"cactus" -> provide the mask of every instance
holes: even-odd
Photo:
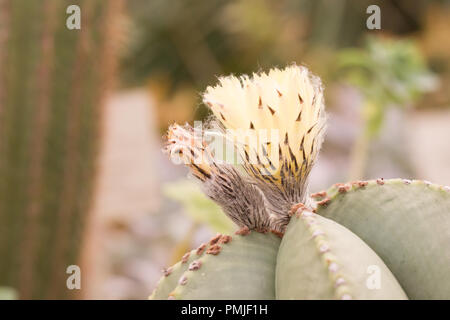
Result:
[[[244,233],[233,237],[218,235],[210,241],[210,245],[203,256],[193,262],[180,278],[178,284],[169,295],[170,298],[178,299],[275,299],[275,273],[276,259],[280,240],[275,234],[264,234],[255,232],[248,234]],[[215,287],[211,287],[211,291],[205,290],[209,283],[215,283]]]
[[[450,293],[450,229],[450,189],[426,182],[402,179],[384,180],[380,179],[368,182],[334,186],[326,192],[327,206],[318,206],[317,213],[335,221],[350,229],[371,247],[383,260],[401,284],[410,299],[450,299]]]
[[[200,181],[205,194],[221,206],[225,214],[241,228],[237,233],[243,235],[222,246],[216,244],[222,236],[213,237],[206,253],[193,262],[192,268],[179,263],[173,267],[174,280],[162,279],[150,299],[421,299],[450,299],[448,275],[450,263],[450,188],[437,186],[430,183],[398,179],[394,180],[359,181],[346,184],[337,184],[326,191],[309,194],[307,188],[307,177],[319,151],[323,136],[324,118],[322,91],[320,81],[305,68],[292,65],[281,71],[277,69],[250,78],[246,76],[221,78],[219,86],[207,88],[204,99],[221,124],[212,124],[211,128],[250,129],[249,137],[255,137],[257,129],[276,129],[283,140],[256,136],[257,146],[253,145],[231,130],[214,132],[214,136],[222,136],[227,141],[234,141],[235,150],[242,156],[242,171],[231,164],[218,161],[202,138],[206,134],[187,125],[183,127],[174,124],[169,130],[165,151],[174,159],[182,159],[190,169],[193,176]],[[370,283],[369,270],[377,273],[378,284]],[[281,236],[281,242],[273,235]]]
[[[158,285],[150,297],[150,299],[167,299],[172,291],[174,290],[181,278],[184,273],[194,261],[200,258],[203,254],[206,248],[207,244],[203,244],[197,248],[197,249],[187,253],[182,257],[182,260],[177,263],[173,266],[163,270],[164,272],[164,277],[159,281]]]
[[[0,285],[15,288],[20,298],[66,298],[74,294],[66,286],[66,269],[69,265],[78,264],[83,232],[89,208],[98,151],[100,122],[106,90],[111,87],[116,61],[114,20],[120,12],[120,1],[107,2],[86,0],[75,3],[81,8],[81,30],[69,30],[66,26],[67,8],[73,1],[48,0],[44,1],[10,0],[0,0],[0,219]]]
[[[277,288],[276,293],[278,299],[312,299],[316,298],[329,299],[406,299],[405,293],[393,275],[376,253],[354,234],[340,224],[306,210],[304,210],[295,215],[297,218],[292,219],[288,226],[278,253],[276,277]],[[374,265],[380,269],[380,275],[383,280],[382,286],[377,290],[373,290],[367,284],[367,268]]]

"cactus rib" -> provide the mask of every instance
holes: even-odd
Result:
[[[170,293],[177,285],[180,278],[187,269],[192,262],[200,258],[204,253],[208,245],[206,244],[201,244],[198,248],[186,253],[181,260],[174,265],[163,270],[164,275],[159,281],[156,287],[148,299],[152,300],[158,300],[167,299]]]
[[[450,246],[450,190],[446,187],[439,186],[425,181],[398,179],[387,180],[379,179],[366,182],[362,181],[344,185],[340,184],[334,186],[327,191],[329,202],[325,205],[318,205],[316,209],[317,214],[333,220],[346,227],[356,234],[372,248],[383,260],[396,277],[410,299],[450,299],[450,251],[445,249]]]
[[[211,245],[202,257],[194,261],[179,279],[178,285],[170,294],[170,299],[231,299],[235,300],[248,299],[275,299],[275,268],[277,252],[281,239],[272,233],[251,232],[251,234],[237,235],[225,242],[220,241]]]
[[[360,239],[350,231],[335,222],[315,214],[307,210],[300,208],[289,224],[279,249],[276,272],[276,299],[407,299],[406,295],[392,274],[377,255]],[[382,288],[372,290],[366,284],[367,276],[367,266],[377,266],[382,280]]]

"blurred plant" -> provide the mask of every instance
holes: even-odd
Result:
[[[196,182],[189,180],[182,180],[172,183],[168,183],[163,186],[163,192],[165,196],[180,203],[194,223],[207,225],[209,227],[215,232],[226,233],[232,232],[235,228],[233,224],[222,212],[221,208],[211,200],[205,196]]]
[[[197,104],[198,97],[197,92],[193,86],[188,84],[179,85],[175,92],[172,87],[171,79],[166,76],[160,76],[154,76],[149,79],[147,86],[153,100],[156,111],[156,123],[161,133],[165,131],[168,123],[175,122],[173,121],[182,123],[186,122],[190,122],[194,120],[194,113],[192,112]]]
[[[450,33],[450,5],[445,6],[437,4],[432,4],[427,7],[424,27],[420,35],[421,45],[424,51],[430,58],[438,59],[443,64],[450,64],[450,42],[447,40]],[[450,68],[450,66],[446,67]]]
[[[346,0],[337,0],[332,2],[324,0],[238,0],[234,1],[216,0],[205,1],[199,0],[175,0],[171,1],[161,0],[145,1],[131,0],[127,2],[134,30],[121,64],[124,82],[128,85],[147,83],[149,78],[153,85],[163,78],[168,81],[161,86],[168,88],[168,95],[156,98],[155,103],[160,121],[160,126],[164,131],[168,125],[164,121],[167,114],[177,114],[178,119],[170,119],[179,123],[189,121],[191,117],[201,119],[207,116],[206,108],[192,101],[191,93],[186,90],[198,90],[212,81],[219,74],[244,73],[274,65],[284,65],[291,62],[304,61],[319,73],[326,77],[328,62],[334,55],[335,49],[345,46],[353,45],[366,31],[359,22],[366,18],[365,10],[371,2],[367,0],[350,1]],[[387,24],[390,19],[396,19],[395,29],[407,30],[408,21],[393,10],[382,10]],[[412,9],[414,15],[421,14],[422,3]],[[182,85],[183,93],[172,100]],[[159,90],[158,85],[149,88]],[[187,98],[183,104],[181,98]],[[194,108],[196,113],[192,114]]]
[[[127,3],[134,29],[128,49],[122,60],[122,68],[125,82],[129,84],[140,83],[155,74],[162,74],[169,77],[176,85],[179,81],[190,82],[198,89],[202,88],[220,74],[249,72],[261,67],[283,64],[301,59],[311,50],[311,59],[316,58],[320,62],[313,47],[320,47],[324,53],[333,49],[354,44],[368,30],[361,27],[361,21],[367,17],[366,8],[373,3],[369,0],[337,0],[332,2],[325,0],[237,0],[233,1],[219,0],[204,1],[200,0],[155,0],[151,1],[129,0]],[[409,17],[418,20],[426,3],[421,2],[408,9],[409,16],[405,17],[392,8],[383,9],[383,15],[390,31],[411,31]],[[395,26],[389,25],[389,21],[395,19]]]
[[[174,263],[179,260],[182,256],[192,245],[193,237],[199,226],[204,225],[208,227],[213,231],[223,233],[231,233],[235,228],[234,224],[223,213],[220,207],[207,197],[200,189],[198,184],[193,181],[184,179],[179,181],[171,183],[166,183],[163,187],[163,192],[166,197],[180,203],[184,209],[184,211],[194,223],[184,237],[176,246],[172,255],[171,261]]]
[[[392,107],[406,108],[418,99],[424,93],[434,90],[438,84],[438,80],[428,69],[421,53],[415,43],[409,40],[387,39],[373,37],[368,39],[366,47],[362,49],[344,49],[337,56],[337,74],[350,84],[358,89],[362,95],[364,100],[362,111],[363,130],[358,137],[353,150],[350,174],[350,180],[361,179],[364,175],[370,141],[376,137],[379,133],[388,109]]]
[[[18,295],[15,289],[8,287],[1,287],[0,285],[0,300],[16,300],[18,296]]]
[[[441,88],[446,88],[450,87],[450,41],[448,41],[450,30],[450,1],[446,6],[435,4],[431,5],[427,8],[424,21],[425,21],[424,27],[419,36],[420,45],[434,71],[439,74],[441,83]],[[430,96],[430,106],[448,108],[450,105],[450,90],[438,90]]]
[[[163,122],[169,114],[177,114],[178,119],[170,119],[171,121],[186,122],[193,116],[192,111],[197,105],[192,99],[191,90],[196,91],[212,81],[216,75],[251,71],[258,67],[273,65],[283,65],[289,62],[299,60],[305,50],[305,39],[309,31],[308,20],[314,15],[318,25],[323,25],[322,9],[330,5],[324,1],[318,9],[309,1],[243,0],[235,1],[213,0],[209,1],[195,0],[186,1],[176,0],[168,2],[164,0],[142,1],[128,1],[129,10],[135,28],[127,51],[122,60],[123,79],[126,84],[132,85],[147,82],[152,95],[156,95],[155,102],[161,127],[165,130],[168,123]],[[207,116],[207,110],[201,104],[196,111],[195,118],[200,119]],[[334,17],[337,12],[330,12]],[[180,88],[184,91],[178,95]],[[185,98],[184,104],[180,99]]]

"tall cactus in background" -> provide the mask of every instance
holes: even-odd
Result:
[[[66,288],[67,266],[78,263],[93,187],[98,149],[102,110],[107,90],[111,87],[116,63],[117,15],[121,13],[122,1],[104,1],[98,0],[70,1],[50,0],[40,1],[14,0],[0,0],[0,273],[0,286],[14,287],[18,292],[20,298],[69,298],[72,292]],[[70,30],[66,27],[67,7],[76,3],[81,9],[81,29]]]

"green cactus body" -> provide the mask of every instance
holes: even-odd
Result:
[[[333,220],[351,230],[371,247],[381,258],[392,272],[410,299],[450,299],[450,253],[448,249],[450,245],[450,190],[446,187],[442,187],[426,182],[397,179],[381,180],[362,182],[345,185],[337,185],[329,189],[317,209],[318,214]]]
[[[184,273],[192,262],[200,258],[208,248],[208,244],[202,244],[200,247],[187,253],[183,256],[182,260],[172,266],[168,268],[163,270],[164,275],[159,281],[157,286],[153,292],[149,299],[154,300],[159,300],[164,299],[165,301],[178,284],[179,280]]]
[[[83,233],[92,194],[98,148],[102,109],[107,89],[111,87],[116,61],[115,48],[116,30],[112,30],[122,1],[107,2],[86,0],[75,2],[81,9],[81,29],[70,30],[66,27],[67,9],[74,1],[47,0],[43,1],[11,0],[0,0],[1,17],[0,28],[0,46],[0,260],[0,285],[16,288],[21,299],[68,298],[78,290],[68,290],[66,284],[67,277],[66,270],[69,265],[78,264]]]
[[[306,210],[291,219],[281,243],[278,254],[276,272],[276,299],[406,299],[406,295],[390,271],[383,262],[365,243],[349,230],[333,221]],[[370,275],[366,271],[373,266],[378,270],[381,282],[379,287],[372,286],[367,281]]]
[[[171,298],[182,299],[275,299],[275,272],[276,258],[280,241],[279,237],[270,233],[266,234],[251,232],[250,234],[233,236],[227,243],[218,242],[208,248],[203,256],[191,263],[187,270],[180,278],[177,286],[170,295]]]

